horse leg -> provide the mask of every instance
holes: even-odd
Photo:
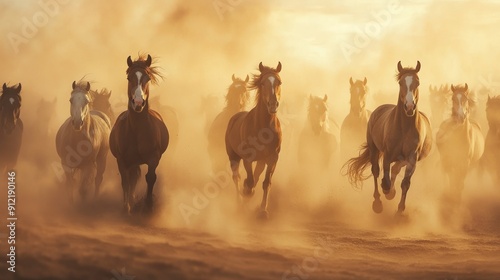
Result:
[[[278,155],[277,155],[267,162],[267,167],[264,181],[263,182],[263,195],[259,217],[262,218],[267,219],[268,217],[267,207],[268,205],[269,189],[271,185],[271,179],[275,169],[277,163],[278,157]]]
[[[151,213],[153,209],[153,190],[157,177],[156,173],[156,169],[159,163],[159,159],[156,159],[148,163],[148,171],[146,175],[145,174],[147,184],[146,205],[146,212]]]
[[[254,172],[254,185],[256,185],[258,183],[260,176],[264,170],[265,168],[265,161],[257,161],[256,166]]]
[[[397,214],[402,214],[405,209],[405,204],[407,193],[410,187],[411,178],[416,168],[416,155],[412,155],[414,156],[411,156],[405,170],[405,174],[401,184],[401,187],[402,191],[400,203],[398,205],[398,209]]]
[[[95,183],[95,191],[94,195],[96,199],[99,194],[100,188],[101,183],[102,185],[104,170],[105,172],[107,158],[105,157],[108,155],[104,154],[106,155],[102,155],[97,158],[97,163],[96,168],[97,168],[96,172]]]
[[[391,168],[390,167],[391,162],[390,160],[390,156],[387,154],[385,154],[383,160],[383,171],[384,175],[383,176],[381,185],[383,192],[385,195],[389,194],[391,186],[390,173]]]
[[[372,210],[376,213],[381,213],[383,210],[383,206],[380,197],[378,182],[379,175],[380,171],[379,160],[380,153],[377,149],[373,143],[371,144],[373,145],[369,145],[370,153],[371,170],[374,180],[374,195],[373,193],[374,200],[372,204]]]
[[[239,158],[233,157],[235,158],[230,158],[230,164],[232,172],[232,178],[235,185],[236,193],[236,200],[238,204],[241,202],[240,192],[239,187],[240,174],[239,173],[239,167],[241,158]]]
[[[250,161],[243,160],[243,164],[246,172],[247,173],[247,177],[244,181],[243,195],[246,197],[252,197],[254,193],[254,189],[255,185],[253,172],[252,169],[252,162]]]
[[[95,163],[91,163],[83,166],[81,170],[81,177],[79,191],[81,197],[83,201],[87,201],[87,195],[90,188],[91,190],[91,185],[95,176],[96,170],[96,164]]]
[[[395,182],[397,177],[401,170],[404,165],[405,167],[405,162],[401,161],[398,161],[392,166],[391,171],[391,185],[389,193],[385,194],[386,199],[391,200],[395,197],[396,193],[395,186]]]
[[[124,206],[124,211],[128,214],[130,214],[130,209],[131,211],[129,192],[130,186],[129,177],[129,173],[127,169],[123,163],[119,160],[117,160],[119,171],[121,178],[121,183],[123,192]]]

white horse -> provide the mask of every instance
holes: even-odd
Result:
[[[90,105],[91,101],[90,86],[90,82],[80,81],[79,83],[73,82],[70,101],[71,105],[70,110],[71,115],[62,125],[57,132],[56,141],[56,148],[62,164],[66,178],[66,183],[69,190],[70,198],[73,201],[73,187],[75,183],[75,176],[77,172],[80,173],[79,191],[84,200],[91,184],[95,184],[95,196],[98,195],[106,164],[106,159],[109,149],[109,138],[111,126],[110,119],[103,113],[99,111],[90,111]]]

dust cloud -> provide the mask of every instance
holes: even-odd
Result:
[[[283,263],[269,266],[279,272],[261,279],[279,278],[291,265],[290,260],[301,261],[318,236],[337,235],[335,250],[358,261],[370,254],[348,238],[378,242],[396,242],[402,248],[418,238],[439,242],[455,242],[456,248],[468,247],[468,233],[484,230],[493,245],[500,241],[489,236],[498,232],[500,193],[487,176],[473,170],[467,180],[461,205],[455,211],[445,206],[448,187],[440,168],[437,150],[418,165],[408,196],[405,217],[394,219],[400,195],[400,187],[393,202],[382,199],[385,211],[378,216],[371,211],[373,178],[366,180],[362,189],[353,189],[339,171],[343,163],[335,156],[330,168],[298,162],[299,138],[306,124],[308,96],[327,96],[332,130],[338,139],[338,128],[349,111],[349,78],[368,80],[367,108],[371,110],[384,103],[396,103],[398,86],[394,78],[397,62],[414,67],[418,59],[421,63],[419,109],[430,116],[429,85],[466,83],[478,93],[479,103],[486,101],[487,93],[498,96],[498,68],[500,40],[496,33],[500,6],[494,1],[355,1],[351,2],[313,1],[306,4],[301,1],[227,0],[165,1],[84,1],[80,0],[12,1],[2,0],[0,4],[1,63],[0,82],[23,85],[21,117],[25,125],[23,144],[17,167],[20,216],[29,223],[24,225],[27,238],[39,230],[51,245],[59,238],[79,232],[107,244],[108,254],[122,254],[110,245],[131,242],[159,244],[166,239],[172,246],[193,244],[190,258],[207,248],[195,242],[202,239],[210,249],[228,247],[260,249],[273,248],[286,259]],[[139,53],[152,54],[164,77],[158,86],[150,86],[150,98],[157,97],[161,106],[153,107],[164,116],[173,110],[179,124],[167,124],[177,143],[164,154],[157,172],[154,217],[147,219],[137,212],[131,217],[122,216],[122,194],[117,166],[110,152],[100,197],[93,201],[71,205],[68,201],[55,146],[55,132],[69,115],[69,97],[72,82],[83,78],[92,82],[92,89],[108,88],[112,91],[111,102],[116,115],[126,109],[126,58],[137,58]],[[258,63],[274,67],[282,62],[282,97],[279,115],[283,128],[283,145],[270,193],[270,221],[256,221],[255,213],[262,196],[262,177],[251,200],[243,209],[237,207],[230,169],[213,172],[207,153],[206,127],[222,109],[232,75],[242,78],[258,73]],[[140,198],[145,194],[145,180],[142,175],[135,192]],[[252,271],[255,267],[242,261],[232,269]],[[382,262],[399,258],[399,252],[385,252]],[[112,277],[108,272],[117,264],[107,262],[101,275]],[[362,244],[374,250],[384,250],[388,245]],[[43,247],[35,247],[32,252],[24,248],[27,255],[43,252]],[[353,253],[342,247],[343,240],[353,246]],[[145,259],[154,257],[155,253],[140,251]],[[85,240],[68,241],[84,247]],[[237,259],[245,255],[244,251],[234,253]],[[56,271],[61,268],[54,264],[48,268]],[[43,274],[43,265],[33,267]],[[429,258],[429,268],[437,260]],[[371,277],[368,271],[358,277]],[[190,265],[175,263],[181,268]],[[180,275],[191,275],[185,270]]]

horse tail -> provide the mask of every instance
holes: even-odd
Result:
[[[348,177],[349,183],[355,187],[361,186],[362,181],[366,180],[369,176],[363,175],[363,174],[367,167],[371,164],[370,159],[371,158],[370,153],[369,147],[367,143],[364,143],[361,148],[360,153],[358,157],[352,158],[347,161],[342,168],[343,169],[348,168],[344,174]]]

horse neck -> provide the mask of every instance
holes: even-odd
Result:
[[[277,114],[270,114],[268,111],[267,107],[262,99],[260,99],[254,109],[256,113],[255,123],[257,127],[269,128],[269,127],[273,128],[276,124]]]
[[[140,112],[135,111],[132,107],[130,103],[129,104],[128,108],[129,114],[129,118],[128,118],[132,125],[135,125],[136,123],[148,118],[149,114],[149,101],[148,99],[145,101],[146,103],[142,111]]]
[[[242,108],[240,108],[240,103],[238,99],[237,101],[235,97],[235,100],[229,99],[227,100],[226,105],[223,110],[227,112],[234,113],[238,112],[242,110]]]

